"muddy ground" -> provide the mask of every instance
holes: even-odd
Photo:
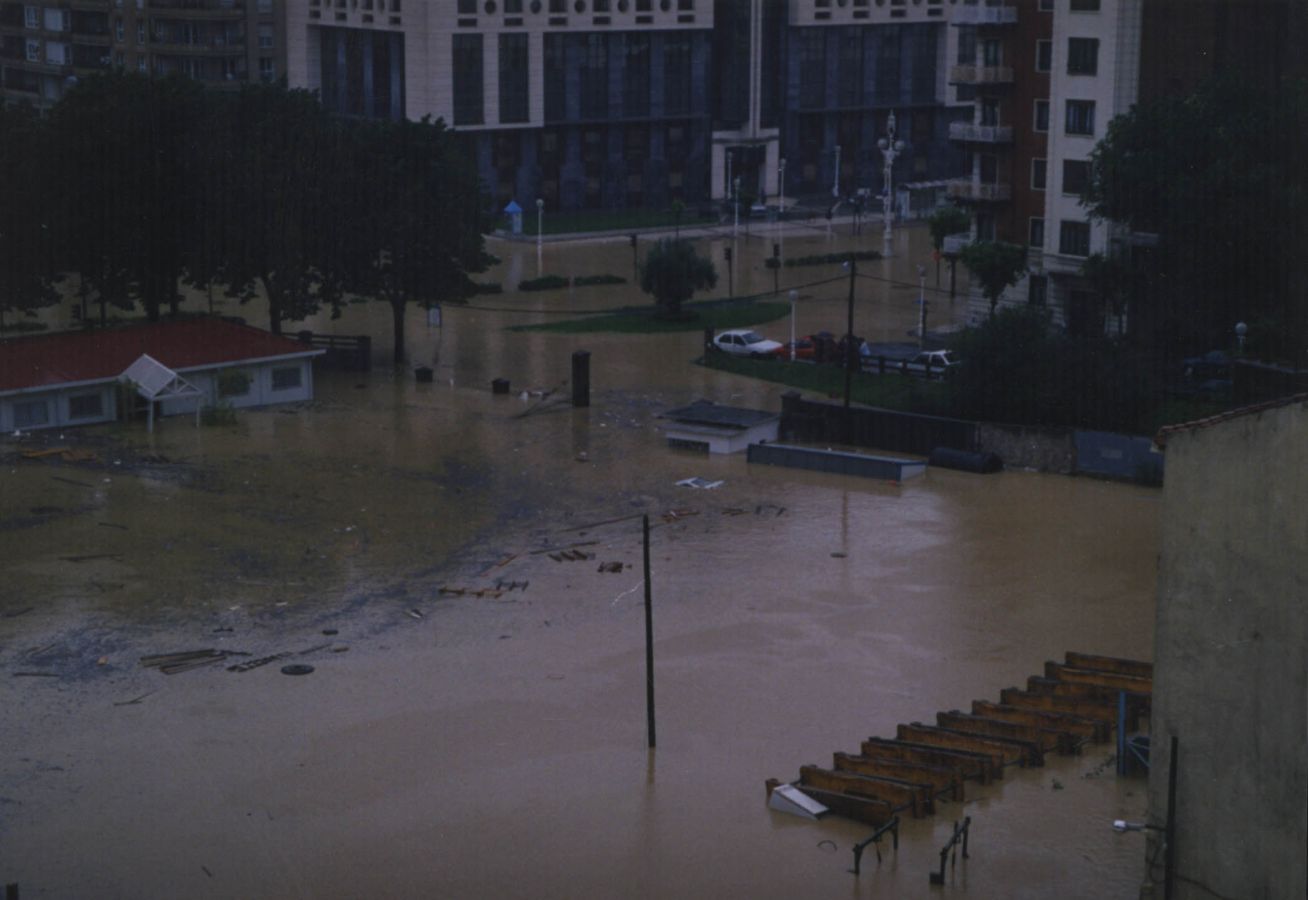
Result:
[[[980,476],[937,470],[900,486],[764,467],[666,449],[658,412],[698,398],[776,409],[780,388],[693,367],[699,335],[577,337],[507,332],[501,326],[579,300],[562,295],[489,297],[484,308],[448,312],[443,330],[411,320],[410,358],[436,368],[435,384],[415,384],[408,372],[320,373],[313,403],[240,413],[234,425],[194,428],[189,419],[166,420],[152,437],[133,424],[0,442],[0,879],[31,897],[923,897],[954,819],[973,818],[970,859],[956,862],[946,891],[980,897],[1132,897],[1142,875],[1142,841],[1110,831],[1112,819],[1141,817],[1145,783],[1113,777],[1107,745],[1019,772],[903,827],[900,846],[851,876],[852,846],[871,830],[840,818],[811,823],[768,811],[762,785],[861,742],[1019,683],[1068,649],[1146,659],[1151,655],[1158,493],[1138,487],[1024,472]],[[647,750],[640,525],[651,518],[658,749]],[[171,675],[140,665],[143,655],[207,648],[251,654]],[[592,350],[592,407],[578,411],[560,400],[573,348]],[[914,320],[911,301],[887,293],[880,303],[887,334]],[[815,328],[842,315],[839,291],[808,306]],[[579,251],[578,259],[629,259],[624,243]],[[503,267],[532,268],[535,248],[507,248]],[[369,329],[378,313],[361,307],[333,328]],[[84,453],[24,459],[36,447],[68,446]],[[724,482],[710,491],[676,486],[690,475]],[[245,673],[224,666],[291,653]],[[491,395],[490,378],[510,377],[512,396]],[[310,675],[282,675],[284,664],[313,665]]]

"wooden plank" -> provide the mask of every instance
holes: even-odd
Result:
[[[941,747],[892,739],[870,737],[861,744],[861,753],[865,756],[891,759],[956,769],[965,778],[974,778],[987,785],[992,779],[1002,778],[1002,766],[996,764],[992,757],[984,753],[946,749]]]
[[[1088,699],[1031,693],[1017,688],[1006,688],[1001,691],[1000,702],[1005,705],[1063,713],[1086,719],[1107,723],[1111,727],[1115,727],[1117,718],[1117,704]]]
[[[1111,704],[1116,707],[1120,689],[1101,685],[1077,683],[1036,676],[1030,676],[1027,683],[1028,693],[1053,696],[1063,698],[1076,698]],[[1143,711],[1150,708],[1150,695],[1146,694],[1128,698],[1132,708]]]
[[[838,752],[833,755],[833,770],[868,776],[893,778],[910,783],[925,786],[936,796],[949,792],[952,800],[963,802],[963,778],[960,769],[934,766]]]
[[[1069,651],[1065,654],[1065,663],[1069,668],[1109,672],[1130,676],[1152,679],[1153,673],[1153,663],[1145,661],[1086,654]]]
[[[942,748],[984,753],[991,757],[995,768],[1016,764],[1025,766],[1032,764],[1032,747],[1026,743],[988,738],[916,723],[906,725],[901,723],[897,728],[897,737],[901,740],[934,745]],[[1042,755],[1035,756],[1042,761]]]
[[[896,810],[909,809],[915,819],[935,811],[930,789],[887,778],[871,777],[833,771],[810,765],[801,767],[798,785],[849,795],[882,800],[892,805]]]
[[[1125,690],[1137,693],[1152,694],[1152,679],[1107,672],[1072,668],[1053,662],[1045,662],[1045,677],[1070,683],[1088,684],[1120,690]]]
[[[1017,707],[977,700],[972,703],[972,715],[1060,731],[1082,738],[1097,742],[1106,741],[1111,731],[1110,724],[1103,722],[1098,722],[1058,712]]]
[[[875,798],[853,796],[837,792],[824,790],[800,784],[794,784],[800,791],[827,807],[833,814],[877,827],[884,825],[894,818],[895,812],[891,804]]]
[[[1043,729],[1000,720],[974,716],[955,710],[937,713],[937,725],[942,728],[989,737],[1028,743],[1040,753],[1060,748],[1059,733]]]

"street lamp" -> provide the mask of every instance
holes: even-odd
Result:
[[[796,352],[795,348],[796,340],[796,307],[799,294],[797,289],[790,289],[789,296],[791,308],[790,325],[790,361],[793,363],[796,357]]]
[[[917,269],[919,276],[919,302],[920,309],[919,320],[919,349],[924,349],[927,307],[927,303],[925,299],[925,288],[926,266],[923,264],[918,264]]]
[[[1237,337],[1239,355],[1243,355],[1245,340],[1247,334],[1248,328],[1247,324],[1242,321],[1237,323],[1234,330]]]
[[[895,139],[896,125],[893,110],[888,117],[886,137],[878,140],[877,144],[884,157],[883,179],[884,183],[884,219],[883,256],[888,257],[892,255],[893,240],[892,227],[892,211],[893,193],[892,189],[893,165],[896,158],[905,148],[905,142]]]

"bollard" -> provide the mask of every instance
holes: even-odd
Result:
[[[510,390],[510,380],[503,378],[497,378],[492,380],[492,390],[493,394],[502,395],[507,395]]]
[[[584,408],[590,405],[589,395],[590,391],[590,351],[579,350],[572,353],[572,382],[573,388],[572,405],[577,408]]]

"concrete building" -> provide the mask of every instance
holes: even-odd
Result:
[[[1149,825],[1174,830],[1171,849],[1172,896],[1179,900],[1220,897],[1301,898],[1308,894],[1308,677],[1308,516],[1308,480],[1301,461],[1308,436],[1308,395],[1302,394],[1195,423],[1165,428],[1157,438],[1167,456],[1158,587],[1149,792]],[[1149,884],[1143,896],[1164,897],[1168,854],[1162,832],[1151,832]],[[1176,768],[1175,803],[1169,806],[1169,775]],[[1168,758],[1171,738],[1177,738],[1176,760]]]
[[[211,87],[223,87],[254,79],[273,80],[284,75],[284,17],[274,0],[102,0],[29,0],[22,2],[0,1],[0,101],[29,102],[41,108],[54,105],[77,77],[114,68],[165,76],[176,73],[194,78]]]
[[[516,200],[530,217],[539,198],[547,215],[559,209],[665,207],[675,199],[693,205],[735,197],[770,200],[784,194],[834,198],[883,189],[877,143],[890,112],[896,111],[909,146],[896,174],[897,182],[942,178],[956,171],[962,155],[947,142],[952,102],[942,68],[955,38],[946,23],[957,2],[928,0],[441,0],[401,6],[396,0],[287,0],[288,72],[291,84],[319,90],[327,107],[347,115],[441,118],[466,135],[496,209]]]
[[[322,355],[322,350],[248,326],[213,318],[196,318],[89,331],[44,334],[0,340],[0,433],[114,421],[118,416],[119,386],[125,375],[135,382],[141,396],[157,401],[159,415],[191,413],[202,407],[221,403],[236,408],[309,400],[313,398],[313,357]],[[155,386],[150,391],[139,390],[146,379]],[[150,362],[133,369],[145,357]]]

